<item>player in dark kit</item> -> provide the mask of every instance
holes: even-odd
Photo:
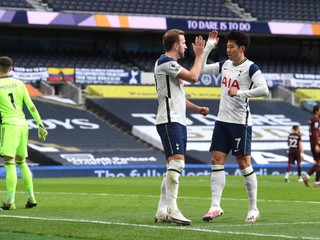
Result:
[[[293,131],[289,134],[288,139],[288,148],[289,146],[288,155],[288,165],[286,169],[285,177],[285,181],[289,183],[289,175],[291,171],[293,165],[297,162],[298,177],[298,181],[301,182],[303,181],[301,177],[301,173],[302,169],[301,163],[303,159],[303,147],[301,137],[300,127],[296,125],[295,124],[292,128]]]
[[[309,170],[305,177],[303,179],[304,182],[307,187],[309,187],[310,176],[316,171],[316,175],[314,187],[320,188],[320,106],[316,104],[313,108],[313,115],[310,119],[308,125],[309,123],[309,130],[310,144],[312,155],[313,153],[314,164]]]

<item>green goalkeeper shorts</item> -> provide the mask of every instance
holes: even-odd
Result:
[[[27,149],[28,137],[28,130],[29,130],[27,125],[17,125],[5,124],[1,124],[0,127],[0,154],[1,156],[5,156],[14,157],[18,155],[22,158],[26,158],[28,155]]]

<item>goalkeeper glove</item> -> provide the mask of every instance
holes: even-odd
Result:
[[[41,125],[39,125],[38,128],[38,135],[39,139],[42,139],[40,140],[45,141],[48,134],[47,130]]]

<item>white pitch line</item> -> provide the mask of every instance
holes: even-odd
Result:
[[[112,222],[93,220],[70,219],[58,218],[31,217],[29,216],[6,215],[5,215],[0,215],[0,218],[6,218],[29,219],[33,220],[56,221],[62,221],[67,222],[86,223],[99,224],[110,225],[114,225],[145,228],[162,229],[170,229],[177,230],[182,231],[180,230],[186,231],[203,232],[212,233],[238,235],[247,235],[261,237],[271,237],[289,239],[295,239],[316,240],[320,240],[320,238],[310,237],[301,237],[285,235],[272,234],[252,233],[246,232],[224,231],[215,230],[207,229],[194,228],[185,226],[186,227],[176,227],[168,226],[168,227],[152,225],[139,224],[135,224],[116,222]]]
[[[246,224],[227,224],[229,225],[221,224],[214,224],[214,227],[249,227],[251,228],[257,226],[267,226],[284,225],[312,225],[312,224],[316,225],[320,224],[320,222],[283,222],[263,223],[257,223],[257,222],[253,224],[250,223]]]
[[[142,198],[140,197],[151,198],[159,198],[159,196],[151,195],[147,195],[127,194],[118,194],[98,193],[87,193],[67,192],[36,192],[36,194],[43,195],[41,194],[70,195],[93,195],[97,196],[118,197],[137,197]],[[258,202],[262,202],[281,203],[287,203],[308,204],[319,204],[320,206],[320,201],[316,202],[317,201],[312,201],[286,200],[276,200],[262,199],[258,199]],[[205,197],[197,197],[179,196],[180,199],[190,199],[211,200],[211,198]],[[227,198],[222,198],[222,200],[233,201],[248,201],[248,199]],[[25,194],[25,192],[19,191],[15,193],[19,194]],[[7,193],[4,191],[0,191],[0,192]]]

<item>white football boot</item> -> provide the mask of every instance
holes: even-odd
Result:
[[[216,207],[211,211],[209,210],[202,218],[202,220],[209,222],[210,221],[217,217],[221,216],[225,213],[224,212],[220,207]]]
[[[192,221],[184,217],[180,210],[174,210],[174,211],[169,214],[168,214],[167,218],[169,222],[176,223],[180,225],[189,225],[193,222]]]
[[[256,222],[257,220],[260,216],[260,214],[258,210],[250,210],[247,215],[247,217],[244,222]]]

